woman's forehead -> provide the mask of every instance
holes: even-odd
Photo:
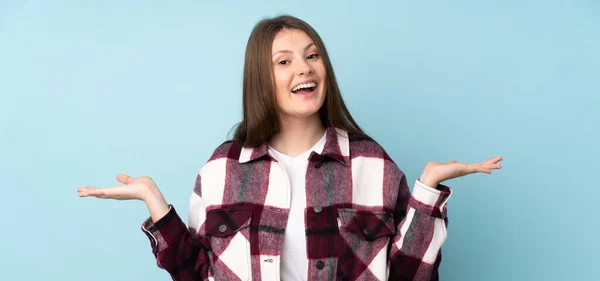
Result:
[[[272,49],[274,54],[278,52],[288,52],[301,51],[314,45],[313,40],[309,37],[307,33],[301,30],[295,29],[290,30],[288,29],[284,29],[277,34],[274,39],[272,45]]]

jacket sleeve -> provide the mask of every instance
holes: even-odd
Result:
[[[446,206],[451,194],[451,189],[444,185],[438,185],[437,189],[425,185],[418,180],[415,181],[412,197],[408,188],[406,178],[403,174],[401,179],[394,218],[396,225],[396,233],[391,242],[389,249],[389,280],[426,281],[439,280],[438,271],[441,260],[441,248],[447,237],[446,231],[448,223]]]
[[[170,205],[170,210],[166,215],[154,223],[149,217],[142,225],[142,229],[149,239],[152,247],[152,251],[156,258],[158,267],[166,270],[175,281],[194,281],[207,280],[209,275],[209,260],[208,253],[210,250],[210,242],[204,235],[200,234],[200,229],[204,223],[206,215],[206,209],[205,204],[200,195],[200,173],[196,181],[195,187],[190,199],[189,208],[189,227],[186,226],[177,213],[174,207]]]

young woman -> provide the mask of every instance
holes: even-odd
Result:
[[[243,83],[243,119],[238,126],[233,139],[220,145],[199,171],[190,200],[188,228],[183,222],[172,205],[168,204],[151,178],[144,176],[134,178],[121,174],[116,179],[125,185],[108,188],[85,187],[78,189],[80,197],[91,196],[100,198],[144,200],[151,216],[141,226],[149,239],[159,267],[168,271],[175,280],[436,280],[441,259],[441,247],[446,238],[446,205],[452,191],[440,182],[474,173],[491,173],[493,169],[500,169],[500,156],[473,165],[452,161],[445,163],[431,162],[426,165],[411,194],[406,177],[381,146],[365,134],[355,122],[343,102],[325,46],[316,31],[302,20],[289,16],[261,20],[252,31],[246,50]]]

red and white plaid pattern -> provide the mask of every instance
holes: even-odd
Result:
[[[446,238],[447,217],[446,204],[451,192],[447,186],[441,185],[434,189],[416,181],[411,196],[405,175],[391,159],[381,146],[371,139],[349,135],[346,131],[330,127],[326,131],[326,143],[321,154],[312,151],[307,168],[306,185],[307,207],[305,211],[307,250],[309,262],[308,280],[437,280],[442,246]],[[168,271],[174,280],[280,280],[280,253],[290,205],[290,182],[283,167],[269,154],[267,143],[255,148],[243,148],[236,142],[229,141],[218,147],[205,165],[200,169],[189,204],[189,228],[185,225],[172,206],[168,214],[153,224],[149,217],[143,224],[142,228],[149,238],[159,267]]]

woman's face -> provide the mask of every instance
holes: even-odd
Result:
[[[304,118],[309,117],[317,113],[324,101],[325,97],[325,81],[326,75],[324,65],[316,46],[311,39],[304,31],[296,29],[282,29],[275,37],[272,46],[272,59],[275,82],[276,98],[279,108],[281,118]]]

